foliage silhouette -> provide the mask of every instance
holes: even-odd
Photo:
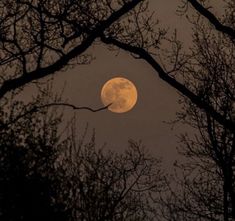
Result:
[[[129,147],[124,154],[120,154],[97,148],[94,135],[87,140],[86,136],[87,132],[79,139],[77,132],[73,125],[70,133],[67,129],[68,136],[61,136],[59,128],[62,121],[62,114],[56,114],[56,109],[45,108],[35,112],[28,113],[13,123],[1,130],[0,137],[0,184],[1,188],[0,195],[0,216],[2,220],[40,220],[44,219],[55,220],[141,220],[153,220],[154,214],[154,207],[150,195],[155,195],[162,187],[163,178],[159,160],[150,156],[140,143],[129,141]],[[10,111],[2,110],[1,115],[1,122],[10,121],[24,111],[26,105],[14,100],[8,107]],[[44,101],[39,98],[32,105],[43,105]]]
[[[94,141],[84,146],[74,145],[74,137],[69,137],[57,146],[55,133],[57,126],[50,122],[45,132],[37,126],[47,122],[39,120],[35,122],[34,113],[29,113],[1,131],[1,185],[9,191],[1,192],[2,209],[1,216],[9,217],[9,220],[31,219],[40,208],[39,204],[46,206],[41,208],[46,213],[57,214],[54,209],[59,207],[63,214],[69,214],[70,219],[93,220],[142,220],[155,211],[147,201],[152,198],[163,206],[162,215],[168,220],[182,219],[187,220],[233,220],[235,216],[234,171],[235,132],[234,109],[234,21],[234,1],[226,1],[226,9],[222,19],[216,17],[207,5],[210,1],[185,0],[182,13],[187,13],[190,5],[196,12],[190,19],[193,29],[193,48],[186,54],[176,35],[171,38],[167,37],[167,31],[158,26],[159,22],[149,12],[148,1],[140,0],[121,1],[101,0],[78,1],[68,0],[59,2],[54,0],[33,1],[29,0],[3,0],[0,4],[0,55],[1,76],[0,99],[10,91],[17,90],[29,83],[51,75],[72,65],[89,63],[92,58],[86,52],[91,45],[102,42],[112,49],[122,49],[130,53],[135,58],[145,60],[156,72],[160,78],[183,95],[184,114],[179,115],[180,119],[197,129],[199,133],[194,140],[183,135],[182,142],[186,145],[183,154],[189,159],[189,164],[182,164],[178,167],[183,173],[181,178],[176,180],[180,184],[178,193],[166,182],[170,194],[161,196],[160,201],[153,194],[161,189],[155,187],[162,179],[153,180],[148,179],[146,192],[150,191],[151,197],[147,198],[144,192],[131,188],[125,199],[121,196],[126,191],[127,183],[132,181],[134,172],[129,176],[125,165],[136,160],[135,155],[143,156],[137,147],[135,154],[126,153],[125,157],[118,157],[113,154],[105,154],[94,149]],[[121,180],[111,182],[108,187],[101,182],[110,172],[111,167]],[[83,160],[73,159],[71,152],[66,153],[66,146]],[[144,169],[148,160],[140,157],[140,168]],[[32,207],[33,213],[24,215],[27,207]],[[167,44],[172,46],[171,50],[160,49]],[[94,199],[101,203],[104,207],[91,203]],[[34,198],[29,190],[38,190]],[[152,177],[149,169],[143,176]],[[103,190],[111,188],[111,196]],[[53,150],[48,152],[47,140]],[[99,168],[99,162],[109,162],[110,164],[103,164]],[[129,163],[127,156],[135,157]],[[3,113],[2,119],[3,123],[6,118]],[[121,167],[113,167],[113,162]],[[82,181],[81,171],[85,177]],[[138,199],[143,200],[140,206]],[[131,147],[136,146],[132,141]],[[115,204],[117,195],[119,200]],[[24,204],[31,201],[35,203]],[[60,165],[58,159],[62,160]],[[41,210],[39,214],[44,214]]]
[[[55,191],[54,187],[56,180],[54,165],[55,161],[59,154],[59,151],[57,145],[59,138],[57,132],[61,117],[50,113],[47,111],[29,114],[7,128],[1,130],[0,135],[0,190],[0,216],[2,220],[40,220],[44,219],[55,220],[65,220],[65,214],[62,209],[58,211],[59,205],[55,205],[52,201]],[[1,110],[1,121],[6,121],[25,108],[22,103],[16,102],[9,106],[11,111]]]

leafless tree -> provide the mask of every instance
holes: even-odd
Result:
[[[53,112],[44,109],[37,112],[29,113],[20,119],[9,127],[5,127],[0,130],[0,218],[7,221],[18,220],[36,220],[48,219],[65,220],[65,215],[62,210],[58,210],[59,205],[51,201],[55,193],[54,186],[55,178],[55,171],[54,164],[60,153],[58,146],[60,138],[58,130],[62,119],[60,113],[56,114],[55,109]],[[22,102],[9,99],[7,104],[1,106],[0,117],[1,122],[7,123],[12,121],[20,112],[24,112],[25,106]],[[43,103],[42,97],[38,97],[36,103]]]
[[[122,1],[102,0],[98,2],[93,0],[85,1],[80,1],[68,0],[64,1],[48,0],[39,1],[29,0],[3,0],[0,4],[0,13],[1,17],[0,22],[0,64],[1,72],[0,99],[8,92],[20,88],[28,83],[32,82],[55,73],[77,63],[80,64],[89,63],[91,56],[87,54],[84,54],[91,45],[96,42],[104,30],[112,26],[115,26],[115,22],[119,21],[122,17],[143,0]]]
[[[117,32],[109,32],[106,30],[101,38],[102,41],[107,44],[124,50],[131,53],[135,57],[144,60],[155,70],[159,77],[169,85],[174,88],[193,103],[206,112],[218,122],[234,132],[235,124],[233,120],[225,118],[221,113],[217,111],[215,106],[205,101],[197,91],[194,91],[189,82],[184,81],[184,76],[181,75],[181,71],[189,59],[194,55],[190,53],[187,53],[182,50],[182,45],[178,39],[174,36],[171,38],[167,37],[165,31],[159,28],[153,16],[149,15],[146,11],[139,11],[134,9],[130,12],[134,15],[128,24],[120,24],[123,28],[121,33]],[[187,13],[189,7],[191,6],[196,12],[196,17],[213,27],[215,31],[221,34],[226,42],[230,42],[230,45],[234,47],[235,30],[234,27],[234,1],[227,1],[227,9],[222,20],[218,18],[204,5],[206,1],[187,0],[189,1],[184,1],[184,4],[181,9]],[[166,46],[166,44],[172,45],[170,52],[165,55],[163,54],[167,49],[161,50],[161,45]],[[194,27],[193,22],[191,27]],[[162,62],[163,60],[167,62]]]
[[[85,63],[89,62],[89,56],[84,54],[89,47],[100,39],[105,43],[110,45],[114,45],[135,55],[144,60],[154,68],[161,79],[176,89],[199,107],[208,113],[221,124],[234,131],[234,121],[225,118],[212,106],[199,97],[200,96],[181,80],[182,78],[176,74],[184,65],[190,55],[181,54],[181,47],[178,41],[167,39],[173,42],[173,49],[177,52],[175,57],[171,57],[172,68],[166,68],[170,64],[161,64],[160,59],[163,53],[159,49],[162,40],[166,39],[165,35],[167,31],[157,28],[158,21],[154,20],[153,14],[148,12],[148,1],[142,0],[122,1],[106,0],[97,2],[93,0],[87,1],[77,1],[69,0],[61,2],[51,0],[39,1],[18,1],[12,0],[10,1],[2,1],[0,6],[1,12],[1,71],[2,80],[0,90],[0,97],[3,97],[7,92],[21,87],[28,83],[50,75],[69,66],[72,62]],[[234,40],[233,13],[234,5],[233,1],[228,1],[227,6],[231,9],[226,11],[224,20],[218,19],[204,4],[205,1],[190,0],[185,2],[184,8],[193,7],[197,13],[212,25],[220,33],[234,44]]]
[[[50,108],[42,108],[22,115],[18,113],[25,113],[26,105],[16,100],[8,100],[9,104],[1,107],[0,117],[1,123],[9,126],[2,127],[0,134],[0,206],[0,217],[4,220],[40,220],[44,219],[61,220],[154,220],[155,210],[150,195],[153,196],[163,188],[163,175],[160,167],[161,161],[150,156],[141,143],[130,141],[128,149],[122,154],[98,148],[96,144],[94,135],[87,139],[85,135],[79,137],[78,131],[73,127],[70,134],[66,128],[61,134],[62,113],[54,106]],[[37,97],[33,104],[28,104],[33,110],[33,105],[43,106],[50,94]],[[13,124],[13,119],[17,119]]]
[[[161,79],[174,88],[184,96],[185,114],[179,117],[200,131],[195,140],[189,140],[183,137],[186,147],[184,154],[196,163],[188,167],[183,165],[182,169],[190,171],[190,176],[184,174],[185,181],[181,182],[183,200],[174,196],[175,204],[167,204],[170,214],[176,212],[175,217],[171,215],[170,220],[174,220],[178,218],[200,220],[218,220],[222,218],[226,221],[235,217],[234,176],[234,137],[235,125],[233,109],[234,101],[234,41],[235,37],[234,16],[234,1],[226,1],[227,8],[222,19],[217,18],[208,7],[209,1],[186,0],[182,8],[185,14],[191,6],[196,13],[190,21],[193,28],[193,47],[189,53],[183,52],[182,45],[175,36],[168,38],[166,30],[158,28],[158,22],[149,11],[148,1],[141,0],[119,1],[103,0],[98,2],[93,0],[87,1],[76,1],[72,0],[60,1],[46,0],[42,1],[18,0],[3,0],[0,4],[0,12],[1,16],[0,25],[0,55],[1,76],[0,99],[8,92],[20,88],[26,84],[50,75],[78,62],[80,64],[90,62],[90,55],[84,54],[89,47],[100,40],[107,45],[130,52],[136,58],[145,60],[156,72]],[[93,193],[101,191],[105,188],[117,188],[117,195],[122,198],[122,191],[126,191],[127,183],[131,183],[134,178],[125,172],[120,175],[117,167],[115,173],[125,179],[106,187],[101,185],[102,179],[106,178],[106,174],[102,174],[103,170],[110,176],[105,167],[99,172],[99,161],[107,161],[109,167],[114,159],[108,155],[94,151],[89,154],[85,151],[78,152],[92,161],[96,167],[92,169],[88,161],[74,161],[65,157],[65,161],[73,162],[69,172],[61,168],[61,177],[69,177],[68,182],[62,184],[68,186],[77,182],[81,187],[70,190],[60,195],[68,203],[66,209],[76,218],[92,220],[90,209],[90,200],[98,196]],[[122,199],[116,206],[115,202],[103,207],[102,214],[106,217],[100,217],[101,213],[95,204],[93,208],[97,217],[103,219],[109,219],[110,210],[122,211]],[[126,196],[135,203],[137,198],[143,196],[137,191],[129,191]],[[164,42],[170,43],[172,47],[170,51],[165,54],[166,50],[161,50],[161,45],[165,46]],[[87,172],[87,183],[80,179],[81,170]],[[105,200],[110,195],[100,194],[99,202],[108,204]],[[101,189],[92,186],[92,178],[97,178],[98,184]],[[112,218],[116,220],[128,219],[125,217],[119,217],[118,212]],[[80,205],[75,205],[68,200],[77,199]],[[136,219],[143,219],[143,214],[137,214]],[[90,194],[83,194],[77,190],[83,190]],[[97,172],[91,178],[89,172]],[[126,214],[131,214],[132,211],[129,207]],[[124,158],[115,157],[122,162]],[[191,172],[196,170],[197,177]],[[163,57],[166,63],[161,62]]]
[[[234,142],[234,99],[235,89],[234,78],[235,62],[234,41],[235,37],[234,20],[234,14],[235,8],[234,1],[227,1],[224,16],[220,20],[210,11],[209,6],[210,1],[187,0],[181,8],[181,13],[187,13],[190,6],[195,10],[195,14],[188,19],[193,28],[192,39],[192,45],[189,52],[183,52],[182,45],[175,35],[169,39],[164,31],[153,28],[152,19],[144,11],[145,19],[139,15],[137,11],[133,9],[132,13],[137,14],[136,18],[121,34],[105,32],[101,39],[105,43],[130,52],[136,58],[143,59],[155,69],[160,78],[179,91],[183,95],[182,102],[185,111],[178,116],[182,121],[192,126],[198,131],[195,139],[190,139],[184,136],[182,138],[186,148],[181,152],[188,158],[188,163],[180,165],[181,173],[181,178],[177,180],[179,189],[172,190],[168,183],[170,194],[166,199],[162,201],[163,209],[167,211],[162,213],[167,220],[234,220],[235,214],[234,194],[235,190],[234,177],[234,153],[235,149]],[[167,40],[173,47],[165,55],[160,49],[161,43]],[[137,38],[132,41],[133,35]]]
[[[194,138],[187,134],[181,136],[181,141],[182,145],[178,150],[184,157],[185,163],[177,163],[177,172],[171,184],[170,179],[166,184],[169,192],[161,195],[159,202],[161,206],[161,214],[168,220],[223,220],[227,221],[235,219],[235,136],[234,131],[221,124],[207,112],[202,111],[199,107],[186,97],[182,97],[183,111],[178,114],[178,120],[196,129]],[[196,19],[191,21],[194,26],[193,37],[194,45],[191,50],[191,57],[179,72],[183,78],[186,85],[199,96],[204,101],[215,109],[223,118],[233,122],[234,120],[234,105],[235,83],[234,85],[235,57],[234,44],[230,37],[225,38],[224,34],[215,32],[212,27],[205,25],[201,17],[196,16]],[[233,24],[233,18],[230,17],[235,8],[228,8],[225,23]]]
[[[155,194],[162,189],[163,177],[160,167],[160,161],[150,156],[146,151],[141,144],[133,141],[129,141],[129,147],[123,154],[119,154],[101,149],[97,149],[95,143],[94,136],[88,144],[84,143],[71,136],[71,138],[64,143],[67,153],[60,159],[59,166],[61,181],[60,180],[59,197],[61,201],[66,203],[66,211],[70,213],[71,220],[85,220],[94,221],[117,220],[155,220],[155,209],[150,196]]]
[[[181,136],[181,145],[179,148],[179,152],[182,157],[182,162],[176,162],[175,167],[175,175],[168,177],[166,184],[168,191],[161,193],[159,198],[155,201],[160,208],[159,213],[167,220],[219,220],[226,220],[224,221],[234,220],[234,204],[235,182],[234,164],[235,160],[234,153],[234,134],[227,129],[219,125],[208,116],[202,115],[200,111],[196,110],[192,116],[195,120],[190,119],[192,127],[192,121],[198,131],[193,138],[186,134]]]

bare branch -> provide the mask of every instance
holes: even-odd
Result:
[[[48,76],[57,72],[64,68],[73,58],[77,57],[87,50],[99,36],[103,33],[105,29],[109,28],[112,24],[119,20],[122,16],[126,14],[143,0],[132,0],[124,3],[122,7],[115,11],[107,18],[103,20],[96,24],[94,28],[90,29],[87,28],[84,34],[88,35],[80,43],[80,44],[76,46],[64,55],[60,57],[57,61],[45,67],[41,67],[38,65],[36,69],[30,72],[25,73],[24,75],[20,75],[19,77],[11,78],[7,80],[1,85],[0,90],[0,99],[8,92],[14,90],[27,84],[35,80],[38,80],[44,77]],[[42,57],[42,53],[43,49],[40,49],[39,57]],[[36,63],[39,64],[41,59],[39,58]],[[41,35],[43,35],[43,30],[41,30]],[[18,54],[20,55],[24,53],[23,52]],[[45,21],[42,22],[45,23]],[[34,36],[36,38],[38,37]],[[43,43],[45,42],[40,42]]]
[[[195,9],[202,15],[206,18],[207,18],[210,23],[219,31],[227,35],[233,39],[235,39],[235,30],[232,28],[228,26],[222,24],[214,14],[212,13],[196,0],[188,0]]]
[[[0,128],[0,130],[8,128],[11,125],[30,114],[32,114],[41,110],[47,108],[55,106],[62,106],[71,108],[74,110],[87,110],[95,113],[96,112],[102,111],[108,109],[109,106],[113,104],[112,103],[103,107],[101,107],[96,109],[90,108],[92,107],[82,106],[76,106],[72,104],[59,102],[52,102],[54,103],[50,103],[38,106],[36,105],[29,110],[25,111],[24,113],[20,114],[13,119],[11,121],[1,125]]]
[[[218,122],[222,125],[223,125],[232,131],[234,131],[235,129],[235,122],[229,120],[224,117],[213,108],[210,104],[203,100],[197,95],[195,94],[191,91],[184,85],[175,79],[168,75],[160,65],[145,49],[121,42],[113,38],[109,37],[102,36],[101,39],[104,43],[114,45],[124,50],[137,55],[143,59],[148,63],[158,72],[158,76],[164,81],[171,86],[188,98],[201,109],[202,109],[208,113]]]

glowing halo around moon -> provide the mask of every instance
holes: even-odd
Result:
[[[101,99],[103,103],[105,106],[110,105],[108,108],[111,112],[118,113],[124,113],[130,111],[135,105],[137,101],[137,90],[134,84],[129,80],[125,78],[121,77],[115,77],[106,82],[102,88],[101,93]]]

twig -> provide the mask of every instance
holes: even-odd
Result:
[[[63,103],[53,102],[55,103],[51,103],[39,106],[35,106],[29,110],[25,112],[24,113],[19,115],[14,119],[7,123],[3,124],[0,126],[0,130],[5,129],[10,125],[17,122],[17,121],[26,116],[29,114],[35,113],[41,109],[48,108],[54,106],[64,106],[72,108],[74,110],[87,110],[93,112],[97,112],[102,111],[108,109],[109,106],[113,104],[111,103],[103,107],[95,109],[85,106],[76,106],[72,104],[67,103]]]

